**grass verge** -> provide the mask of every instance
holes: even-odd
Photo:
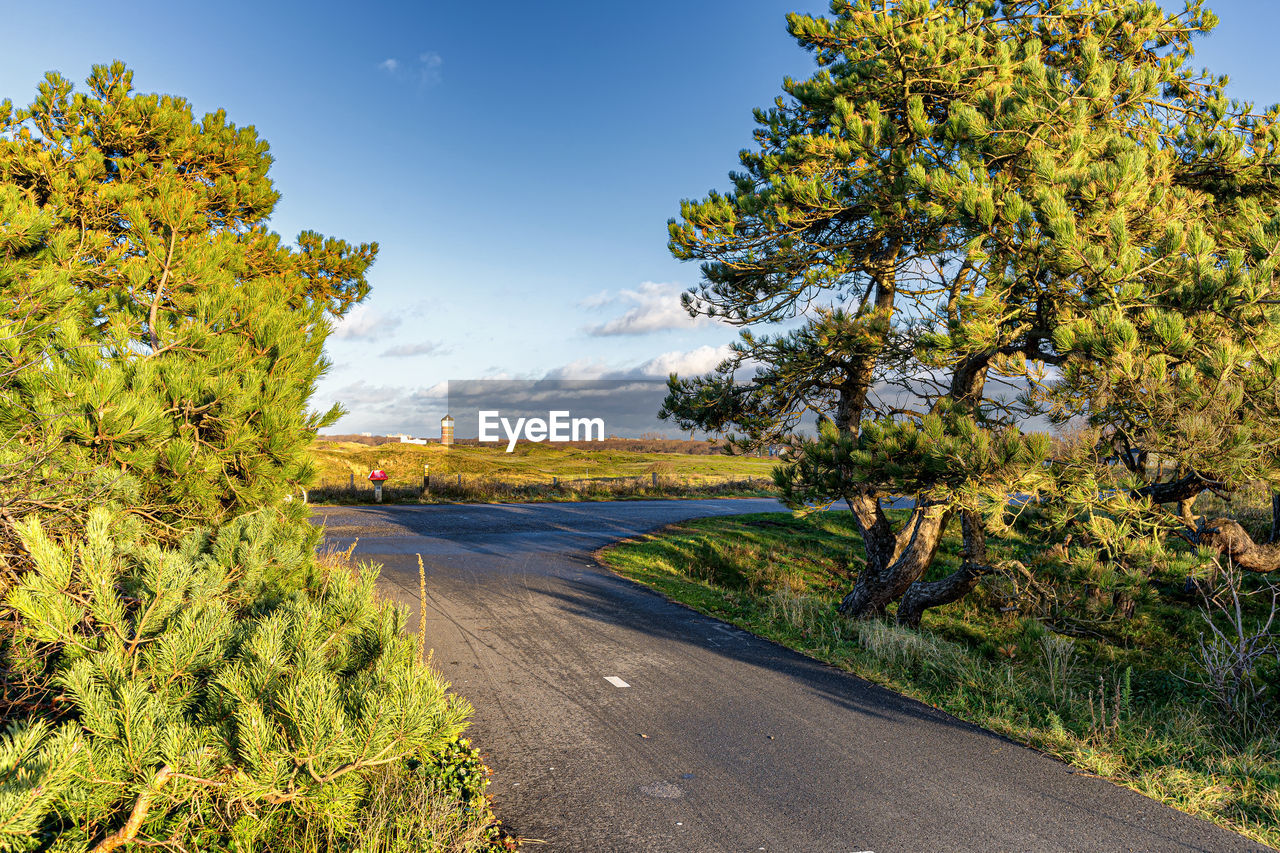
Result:
[[[664,478],[653,479],[641,477],[592,480],[562,480],[552,483],[524,483],[485,479],[476,480],[448,479],[439,484],[435,479],[429,489],[418,486],[383,486],[383,503],[407,504],[455,503],[542,502],[598,501],[727,497],[771,497],[776,494],[771,481],[755,479],[691,482]],[[310,490],[308,497],[311,503],[322,505],[372,504],[376,501],[371,487],[326,486]]]
[[[1009,605],[1020,578],[996,577],[962,602],[927,614],[919,632],[880,621],[852,622],[834,612],[841,595],[850,588],[861,548],[848,514],[832,512],[802,520],[780,513],[692,521],[602,550],[600,559],[620,574],[651,587],[677,601],[1019,741],[1189,813],[1203,817],[1272,846],[1280,846],[1280,736],[1272,724],[1240,731],[1225,724],[1210,707],[1207,695],[1187,680],[1189,655],[1203,626],[1195,593],[1186,591],[1181,578],[1155,576],[1139,607],[1127,618],[1051,626]],[[1046,568],[1054,556],[1029,542],[992,541],[993,551],[1021,565]],[[959,537],[945,540],[935,571],[940,576],[959,565]]]

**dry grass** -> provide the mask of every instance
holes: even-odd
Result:
[[[317,441],[314,452],[318,477],[310,497],[317,502],[371,502],[372,489],[366,478],[372,469],[384,469],[390,478],[384,486],[384,501],[570,500],[609,497],[732,493],[735,489],[749,493],[770,491],[775,460],[705,453],[655,452],[575,445],[520,444],[511,455],[499,447],[386,444],[374,446],[345,442]],[[429,472],[430,489],[422,488]]]
[[[459,477],[439,478],[433,474],[429,488],[423,488],[421,482],[412,486],[383,486],[383,503],[453,503],[539,502],[710,497],[770,496],[775,493],[772,480],[763,478],[723,479],[712,478],[686,479],[651,474],[647,476],[583,479],[556,479],[546,482],[514,482],[500,479]],[[310,490],[308,497],[313,504],[366,504],[375,502],[374,490],[368,485],[321,486]]]
[[[338,836],[315,822],[288,826],[272,837],[255,839],[253,849],[262,853],[486,853],[508,849],[507,845],[495,843],[488,818],[420,774],[408,772],[398,765],[391,765],[379,771],[373,778],[355,830]]]

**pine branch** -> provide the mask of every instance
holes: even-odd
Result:
[[[134,839],[149,811],[153,796],[165,783],[173,773],[173,769],[167,763],[156,774],[144,791],[140,793],[124,826],[102,840],[92,848],[91,853],[110,853]]]

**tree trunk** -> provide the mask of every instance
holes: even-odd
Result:
[[[1183,522],[1192,528],[1196,528],[1196,521],[1194,513],[1194,505],[1197,495],[1194,495],[1178,500],[1178,512],[1179,516]]]
[[[976,586],[982,575],[989,571],[984,520],[980,514],[966,511],[961,514],[963,542],[961,567],[946,578],[929,582],[917,581],[908,588],[899,605],[897,615],[898,623],[911,627],[918,627],[923,613],[928,608],[940,606],[959,600]]]
[[[1274,544],[1280,541],[1280,491],[1272,491],[1271,497],[1272,509],[1272,521],[1269,542]]]
[[[844,598],[839,608],[841,614],[855,618],[872,618],[883,616],[888,605],[898,600],[927,570],[931,564],[952,512],[936,506],[918,506],[902,529],[894,534],[876,498],[864,496],[849,503],[863,535],[868,562],[858,576],[853,589]]]
[[[1280,569],[1280,544],[1257,544],[1237,521],[1225,518],[1220,518],[1204,524],[1200,529],[1197,537],[1199,544],[1211,547],[1221,555],[1230,558],[1237,566],[1248,571],[1259,573],[1268,573]]]

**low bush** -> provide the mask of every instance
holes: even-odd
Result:
[[[429,780],[428,795],[466,807],[451,812],[472,836],[484,837],[493,821],[484,799],[479,761],[458,742],[470,710],[421,661],[402,612],[376,599],[374,569],[349,572],[313,558],[314,535],[262,514],[237,520],[212,537],[192,534],[175,550],[141,542],[132,528],[100,509],[91,514],[82,536],[55,542],[32,520],[19,528],[32,568],[6,578],[3,599],[9,630],[3,651],[7,728],[0,742],[0,850],[109,850],[134,842],[192,850],[259,849],[287,828],[290,838],[327,838],[325,849],[354,849],[376,786],[389,784],[388,775]]]

